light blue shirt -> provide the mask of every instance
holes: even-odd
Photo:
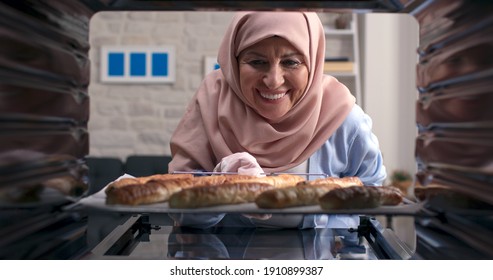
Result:
[[[354,105],[352,110],[342,124],[335,132],[308,160],[308,173],[317,174],[323,173],[333,177],[343,177],[356,176],[366,185],[378,186],[382,185],[387,175],[377,138],[372,132],[372,122],[370,118],[358,105]],[[225,226],[256,226],[255,222],[241,215],[227,215],[223,214],[211,215],[199,214],[195,215],[187,214],[175,214],[171,217],[182,225],[204,228],[214,226],[220,222]],[[298,227],[303,228],[325,227],[338,228],[356,227],[359,223],[358,216],[338,215],[305,215]]]
[[[365,185],[377,186],[382,185],[387,175],[386,170],[383,164],[383,160],[379,146],[378,140],[372,132],[372,122],[369,116],[356,104],[350,113],[343,123],[330,138],[326,141],[322,147],[318,150],[309,158],[308,165],[309,173],[324,173],[330,176],[343,178],[341,177],[357,176]]]

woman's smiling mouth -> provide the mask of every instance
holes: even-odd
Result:
[[[268,93],[264,93],[260,92],[260,94],[263,98],[271,100],[277,100],[283,97],[287,94],[286,92],[282,93],[272,94]]]

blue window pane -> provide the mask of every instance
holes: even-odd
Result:
[[[153,53],[152,56],[152,76],[168,76],[168,54],[166,53]]]
[[[146,74],[146,54],[144,53],[131,53],[130,56],[130,75],[133,76],[145,76]]]
[[[108,56],[108,76],[123,76],[124,74],[124,53],[109,53]]]

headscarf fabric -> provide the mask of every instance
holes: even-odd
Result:
[[[239,12],[235,14],[219,47],[218,60],[220,67],[206,76],[187,108],[185,113],[171,139],[172,160],[169,166],[170,172],[177,171],[203,170],[210,171],[225,157],[233,153],[247,152],[255,158],[265,172],[281,172],[297,166],[307,160],[335,131],[342,123],[353,107],[355,99],[346,87],[336,79],[323,73],[325,53],[325,36],[322,24],[317,14],[308,12],[274,12]],[[307,86],[301,98],[284,116],[274,121],[265,119],[256,112],[243,95],[240,89],[239,68],[237,58],[241,51],[263,40],[277,35],[290,42],[304,57],[309,73]]]

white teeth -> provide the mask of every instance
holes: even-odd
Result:
[[[259,94],[264,98],[272,100],[274,100],[282,98],[286,93],[271,95],[266,94],[262,93]]]

